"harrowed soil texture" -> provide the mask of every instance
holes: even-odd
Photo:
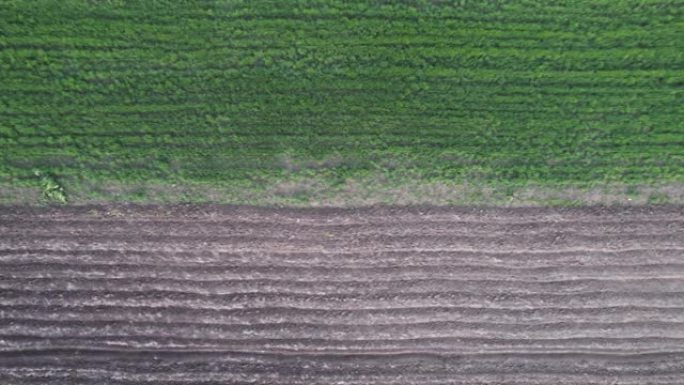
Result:
[[[110,205],[70,207],[0,207],[0,384],[424,384],[681,384],[684,377],[684,206],[552,208],[502,208],[376,207],[352,209],[287,209],[198,205],[171,206]]]

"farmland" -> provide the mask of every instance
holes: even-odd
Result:
[[[611,201],[651,203],[684,202],[684,23],[684,4],[679,1],[407,1],[403,2],[287,1],[287,7],[264,1],[19,1],[0,2],[0,203],[37,203],[46,184],[76,203],[103,201],[323,204],[370,203],[509,203],[515,198],[525,204],[586,203]]]
[[[684,211],[682,207],[468,209],[464,208],[277,209],[225,206],[115,206],[0,208],[0,382],[4,384],[51,383],[88,384],[176,383],[181,384],[466,384],[531,385],[680,384],[684,370],[684,236]]]
[[[673,385],[682,383],[684,365],[684,2],[677,0],[402,0],[287,0],[282,2],[230,0],[0,0],[0,384],[322,384]]]

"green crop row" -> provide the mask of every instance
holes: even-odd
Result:
[[[241,203],[280,201],[266,196],[284,194],[283,203],[311,189],[337,194],[349,186],[371,182],[366,193],[401,190],[402,186],[471,184],[508,192],[512,186],[534,185],[539,187],[612,185],[651,186],[666,184],[669,199],[683,197],[684,171],[684,2],[673,0],[470,1],[415,0],[393,1],[293,0],[280,5],[272,1],[180,1],[66,0],[61,2],[17,0],[0,3],[0,202],[20,202],[24,198],[3,193],[35,189],[40,199],[83,201],[155,198],[138,191],[177,191],[165,197]],[[223,197],[200,191],[223,191]]]

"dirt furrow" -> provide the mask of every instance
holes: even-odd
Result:
[[[255,374],[226,374],[219,371],[214,372],[168,373],[133,373],[120,370],[81,368],[73,371],[53,369],[48,370],[24,369],[7,369],[0,373],[0,379],[3,384],[35,384],[44,385],[47,378],[51,382],[81,385],[122,384],[144,384],[148,385],[167,384],[191,384],[204,385],[227,384],[248,384],[261,383],[277,385],[323,385],[338,384],[361,385],[373,384],[392,385],[512,385],[550,384],[565,385],[599,385],[614,384],[615,375],[557,374],[537,373],[515,374],[482,374],[460,375],[451,374],[359,375],[330,375],[315,377],[304,375],[281,375],[277,373]],[[619,385],[681,385],[680,375],[636,375],[624,374],[619,376]]]
[[[447,353],[474,354],[485,351],[493,353],[529,353],[564,352],[618,354],[681,352],[684,339],[671,337],[637,336],[631,338],[603,337],[530,338],[444,337],[435,338],[373,339],[369,340],[357,339],[352,340],[311,338],[253,338],[248,340],[242,339],[188,337],[118,334],[113,332],[105,336],[67,336],[57,339],[49,339],[39,335],[20,334],[0,335],[0,351],[13,352],[28,350],[35,351],[74,348],[119,348],[163,351],[168,350],[182,351],[187,349],[200,351],[223,350],[263,353],[278,352],[293,354],[298,352],[313,353],[321,353],[352,354],[360,351],[390,354],[398,352]]]
[[[56,321],[31,318],[3,318],[0,322],[0,334],[32,335],[47,338],[55,338],[73,336],[106,336],[111,333],[135,336],[159,336],[190,335],[196,338],[240,339],[263,338],[324,338],[349,340],[362,339],[382,339],[397,338],[402,339],[480,336],[488,338],[536,338],[545,339],[563,337],[617,337],[628,335],[635,337],[647,337],[684,338],[684,322],[650,321],[612,322],[605,323],[587,322],[546,322],[530,324],[515,324],[478,322],[472,323],[456,321],[434,321],[418,323],[388,323],[368,325],[347,324],[335,325],[316,323],[292,322],[230,324],[165,322],[100,321],[86,320],[72,321],[64,320]]]
[[[630,375],[672,375],[681,373],[684,368],[684,353],[620,354],[553,353],[543,354],[518,353],[512,354],[497,353],[489,354],[441,354],[437,353],[359,354],[352,355],[318,354],[309,356],[302,354],[257,354],[230,352],[162,352],[95,350],[66,350],[62,351],[28,352],[10,357],[0,353],[0,368],[19,369],[59,369],[65,364],[77,368],[108,369],[114,359],[117,363],[117,369],[129,373],[144,373],[193,372],[198,371],[213,372],[220,371],[233,374],[266,374],[270,373],[287,376],[315,375],[320,377],[359,375],[390,375],[398,373],[453,375],[514,374],[526,373],[541,374]],[[302,367],[307,369],[303,374]]]
[[[455,221],[462,220],[486,222],[520,222],[589,220],[593,221],[614,220],[657,220],[674,219],[681,220],[684,215],[684,207],[676,205],[567,207],[549,208],[538,207],[514,208],[451,207],[419,206],[398,207],[384,206],[353,208],[274,208],[245,206],[209,205],[149,205],[122,204],[118,205],[88,205],[64,207],[43,207],[9,206],[0,207],[0,216],[10,219],[30,218],[34,220],[60,220],[74,218],[123,218],[133,220],[149,219],[198,220],[218,220],[251,221],[286,223],[290,222],[335,223],[371,223],[408,220],[446,220]]]
[[[97,237],[64,237],[57,235],[37,235],[33,234],[11,235],[0,234],[0,248],[12,247],[33,248],[46,244],[54,244],[67,249],[78,248],[84,245],[103,249],[122,248],[129,246],[157,249],[171,248],[177,250],[190,250],[196,247],[213,248],[236,251],[262,250],[321,251],[381,250],[434,249],[474,249],[489,244],[501,250],[516,251],[528,249],[545,250],[559,250],[583,247],[588,247],[604,249],[648,247],[684,248],[684,240],[679,232],[671,232],[659,234],[603,234],[581,235],[558,232],[544,235],[522,233],[497,236],[473,235],[431,235],[411,236],[348,234],[331,235],[327,237],[289,237],[285,235],[239,236],[222,235],[180,236],[169,237],[164,234],[148,235],[133,233],[125,235],[103,234]]]
[[[109,237],[127,235],[132,233],[151,236],[162,233],[170,237],[237,236],[248,236],[257,237],[277,234],[282,237],[313,238],[323,236],[345,237],[345,235],[362,234],[366,236],[388,236],[479,235],[487,236],[515,234],[554,235],[559,232],[576,235],[592,235],[598,231],[605,235],[628,234],[651,234],[674,233],[684,231],[684,221],[674,220],[585,222],[531,222],[516,224],[481,222],[467,222],[425,221],[380,223],[371,225],[347,224],[301,224],[297,223],[283,224],[269,222],[259,223],[223,221],[219,222],[201,223],[169,221],[81,221],[44,221],[36,223],[30,221],[0,222],[0,234],[19,236],[28,232],[35,236],[48,237],[102,237],[104,231]]]
[[[630,293],[601,291],[576,294],[511,294],[507,293],[493,294],[485,294],[469,292],[443,292],[372,294],[321,294],[307,295],[272,293],[213,294],[183,293],[168,291],[109,292],[105,291],[94,293],[90,291],[40,291],[29,289],[13,289],[0,291],[0,306],[16,304],[33,305],[99,305],[120,306],[125,305],[166,307],[171,306],[194,308],[236,309],[270,307],[300,307],[326,309],[340,309],[414,307],[461,306],[468,307],[517,307],[525,309],[540,307],[557,307],[570,306],[578,308],[604,306],[641,306],[680,307],[684,306],[684,292],[636,292]]]
[[[609,277],[584,279],[580,278],[553,280],[533,280],[514,277],[500,280],[467,278],[445,279],[422,279],[398,278],[393,280],[355,279],[346,281],[318,280],[256,279],[231,280],[219,279],[158,278],[151,273],[146,277],[120,278],[106,277],[60,278],[0,276],[0,290],[9,290],[21,288],[30,282],[32,289],[40,291],[93,291],[93,296],[99,292],[156,291],[204,294],[222,294],[261,293],[298,295],[317,294],[390,294],[396,292],[411,294],[441,291],[450,292],[469,292],[485,294],[571,294],[579,294],[599,291],[632,293],[639,292],[657,292],[665,290],[671,292],[684,291],[684,274],[672,277],[646,278],[617,278]]]
[[[484,264],[488,266],[543,267],[578,265],[635,264],[647,261],[651,263],[681,263],[684,248],[634,248],[608,251],[602,250],[537,251],[533,250],[501,252],[493,251],[453,250],[424,250],[348,252],[281,252],[277,251],[233,252],[218,251],[201,248],[185,251],[125,249],[90,249],[82,247],[77,249],[50,249],[46,248],[26,249],[0,249],[0,265],[7,263],[38,263],[129,264],[156,265],[181,267],[206,266],[241,266],[245,267],[257,265],[277,267],[376,267],[406,265]]]
[[[551,319],[557,322],[575,322],[579,320],[586,322],[628,322],[645,321],[684,322],[684,308],[641,306],[628,306],[605,308],[574,308],[568,307],[524,309],[511,308],[437,307],[337,310],[327,310],[285,307],[222,310],[210,308],[203,309],[175,307],[160,308],[127,306],[59,306],[16,305],[0,307],[0,313],[3,318],[30,318],[42,320],[94,321],[167,322],[189,322],[219,324],[253,324],[285,322],[317,323],[331,325],[370,325],[390,322],[397,323],[417,323],[435,321],[450,321],[521,324],[539,324]]]
[[[42,370],[19,368],[7,369],[0,373],[0,379],[3,384],[36,384],[43,385],[48,377],[50,382],[84,385],[119,384],[195,384],[199,385],[222,384],[246,384],[263,383],[277,385],[325,385],[336,384],[365,385],[369,384],[398,385],[511,385],[552,384],[563,385],[598,385],[615,384],[615,375],[560,374],[538,373],[512,374],[419,374],[349,375],[329,375],[316,377],[308,376],[304,373],[297,375],[281,375],[277,373],[227,374],[219,371],[151,373],[134,373],[127,371],[112,369],[95,369],[84,367],[77,370],[62,370],[56,369]],[[623,374],[619,376],[619,385],[681,385],[679,374],[667,375],[639,374]]]
[[[186,267],[137,265],[133,264],[103,265],[80,264],[76,262],[67,264],[53,263],[40,263],[2,264],[2,276],[18,278],[49,278],[58,279],[81,278],[134,278],[143,280],[151,276],[155,278],[197,280],[253,280],[334,281],[394,281],[398,279],[426,280],[431,279],[437,280],[476,279],[484,280],[491,279],[511,280],[516,279],[549,281],[553,280],[614,278],[618,276],[629,279],[666,278],[678,278],[684,274],[684,263],[658,264],[648,263],[593,266],[539,267],[505,267],[480,265],[458,265],[428,266],[400,265],[388,267],[349,267],[339,268],[317,267],[274,267],[262,266],[244,267],[222,266],[190,266]]]

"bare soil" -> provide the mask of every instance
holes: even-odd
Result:
[[[0,384],[145,384],[149,383],[238,384],[681,384],[684,377],[684,206],[658,206],[502,209],[419,207],[377,207],[350,209],[287,209],[200,205],[168,206],[102,205],[71,207],[0,207]]]

